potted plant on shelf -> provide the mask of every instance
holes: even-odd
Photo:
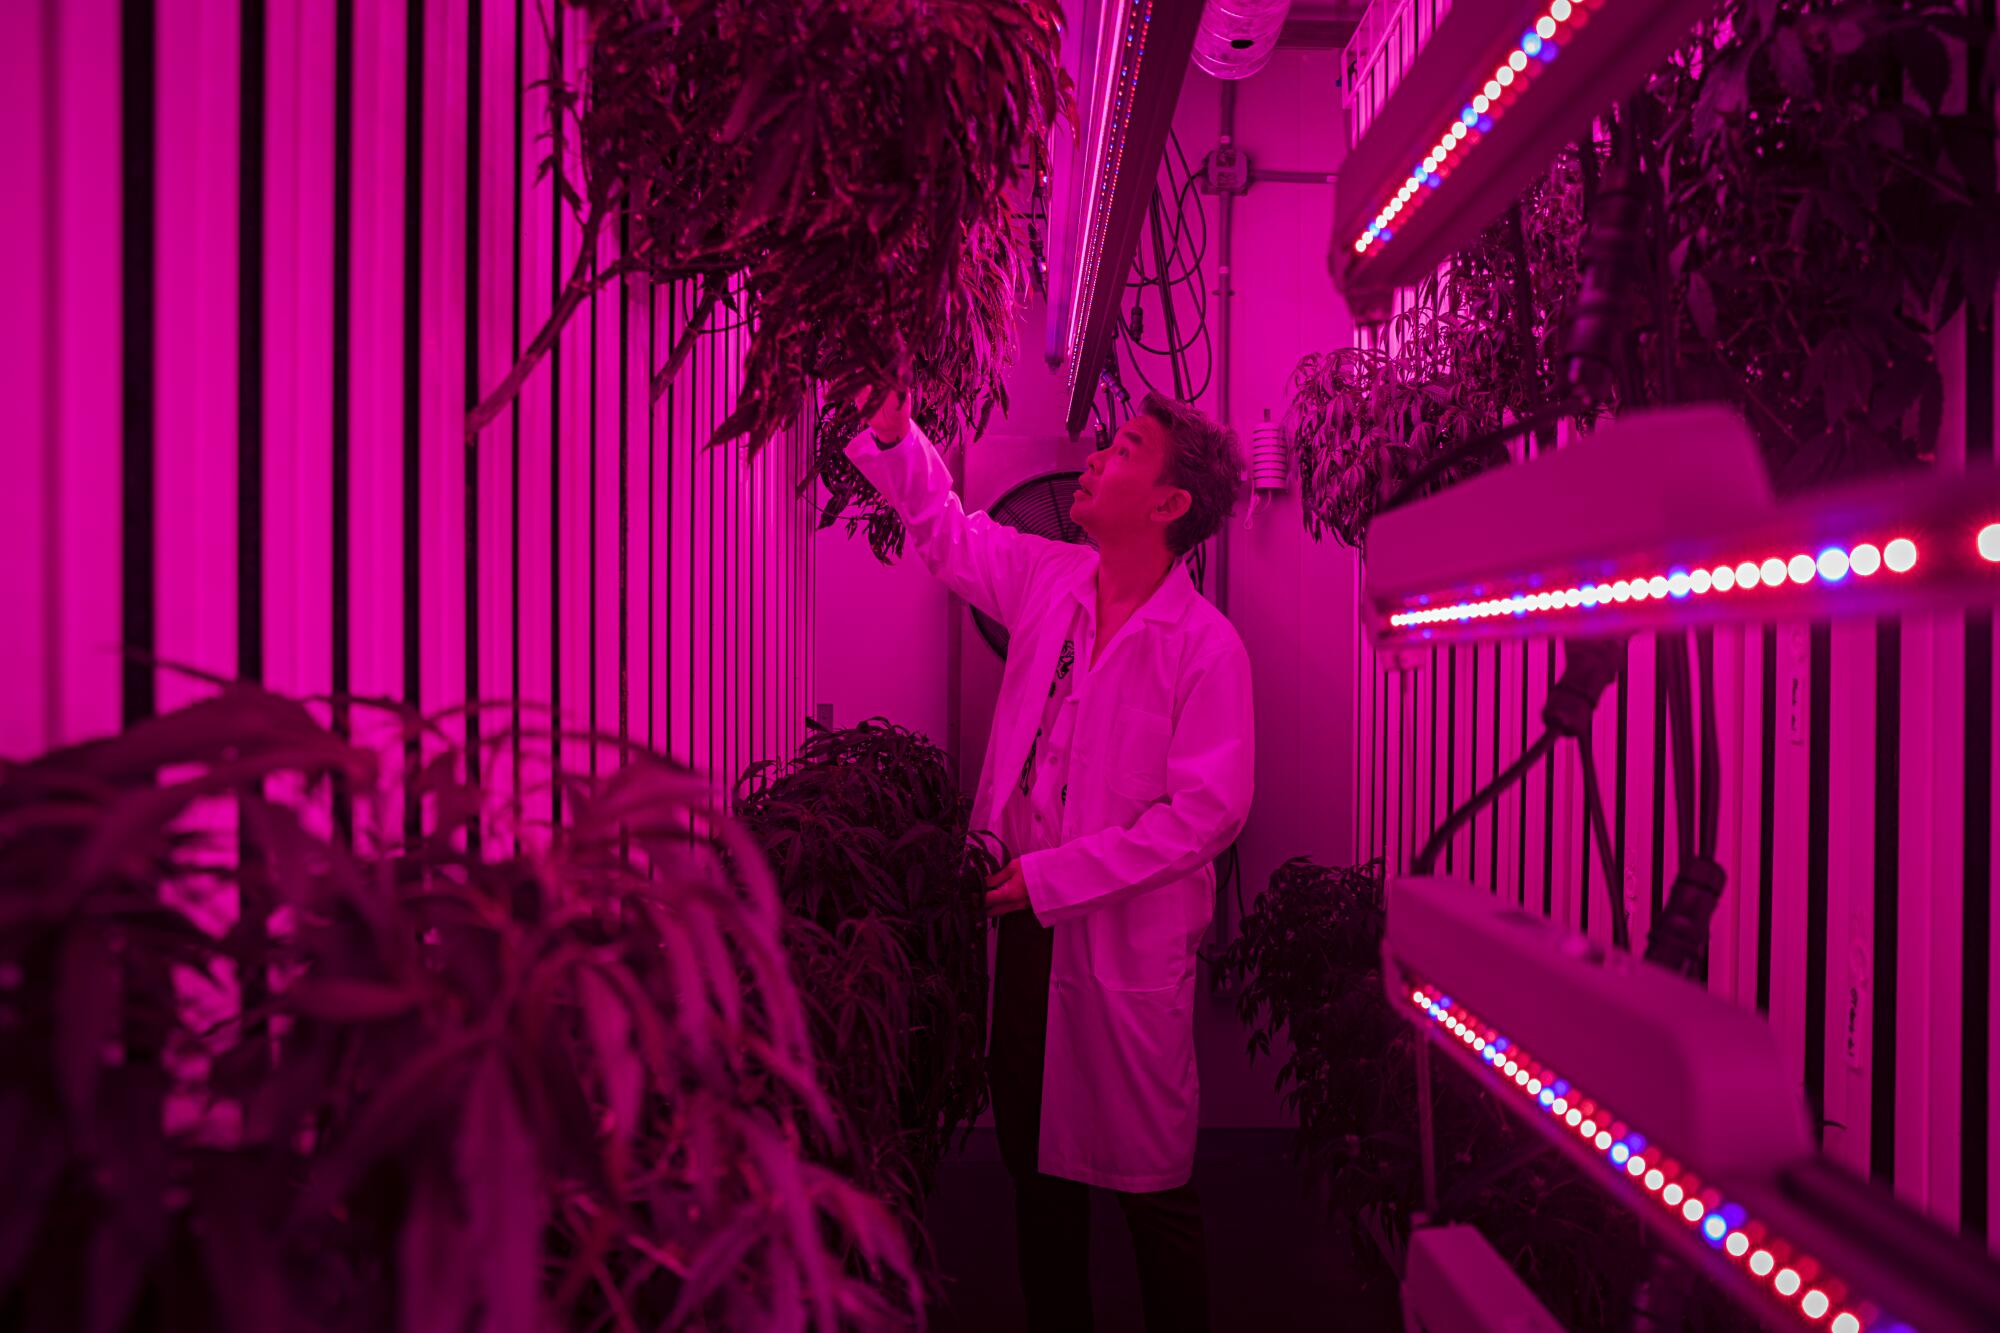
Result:
[[[1516,203],[1366,346],[1306,358],[1295,373],[1289,435],[1299,454],[1307,529],[1359,547],[1368,522],[1408,478],[1490,430],[1562,401],[1561,340],[1601,157],[1623,144],[1652,201],[1629,299],[1613,407],[1714,400],[1735,404],[1758,437],[1781,490],[1931,459],[1944,398],[1934,341],[1963,309],[1988,320],[2000,265],[2000,191],[1996,191],[1991,104],[2000,61],[1968,59],[1991,35],[1947,0],[1881,6],[1814,0],[1734,0]],[[1427,484],[1442,484],[1506,457],[1497,446],[1439,471]],[[1979,88],[1954,87],[1954,69],[1984,70]]]
[[[1059,63],[1060,9],[1049,0],[895,0],[866,7],[826,0],[780,6],[748,0],[573,0],[592,12],[591,48],[583,87],[551,90],[552,150],[546,162],[583,227],[578,261],[549,319],[501,384],[468,417],[473,437],[511,401],[589,292],[627,274],[660,284],[697,283],[693,309],[653,382],[656,397],[670,382],[719,306],[750,328],[741,392],[713,441],[744,437],[753,451],[796,418],[816,381],[842,402],[887,383],[917,381],[953,436],[989,411],[1012,353],[1016,298],[1028,281],[1028,247],[1013,195],[1042,171],[1048,129],[1069,94]],[[615,230],[618,252],[600,267],[600,238]],[[576,136],[582,183],[572,182],[567,143]]]
[[[849,1165],[854,1177],[889,1203],[921,1244],[924,1208],[939,1162],[955,1137],[962,1139],[985,1106],[986,881],[1002,864],[993,841],[969,828],[970,800],[958,787],[946,755],[922,736],[877,718],[850,729],[814,729],[791,760],[752,766],[737,785],[736,814],[769,858],[789,913],[788,940],[828,1092],[849,1131],[843,1138],[860,1156]]]
[[[124,732],[0,769],[0,1070],[0,1324],[27,1329],[190,1327],[248,1330],[906,1326],[921,1319],[921,1294],[903,1230],[873,1196],[822,1163],[842,1127],[815,1073],[806,1012],[786,959],[783,908],[760,852],[694,776],[644,754],[603,778],[558,773],[569,822],[540,830],[459,778],[463,759],[437,724],[398,711],[382,751],[334,735],[304,705],[243,684]],[[399,786],[383,775],[408,740],[426,756]],[[270,904],[267,930],[228,924],[239,901]],[[401,836],[406,799],[428,812],[420,835]]]

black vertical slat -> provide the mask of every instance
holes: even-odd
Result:
[[[1613,902],[1622,902],[1625,894],[1624,869],[1626,864],[1629,733],[1629,643],[1621,646],[1621,664],[1617,679],[1617,706],[1615,744],[1615,786],[1612,835],[1614,841],[1612,863],[1619,876],[1619,882],[1610,886]]]
[[[421,416],[422,216],[425,5],[411,2],[406,11],[404,230],[402,534],[403,548],[403,654],[405,702],[413,709],[421,707],[421,503]],[[421,803],[413,796],[406,800],[405,823],[407,835],[414,837],[420,829]],[[420,760],[420,742],[413,736],[406,745],[407,774],[414,777]]]
[[[719,479],[716,454],[712,451],[703,450],[707,457],[709,478],[709,503],[708,546],[705,553],[709,585],[710,622],[706,643],[708,651],[708,718],[709,751],[707,771],[711,778],[719,771],[718,735],[720,727],[717,705],[720,697],[719,666],[720,637],[717,631],[717,586],[719,582],[717,526]],[[719,360],[711,346],[708,359],[707,390],[708,412],[694,423],[690,435],[691,447],[700,447],[696,443],[720,414],[717,369]]]
[[[1429,728],[1431,759],[1426,783],[1428,798],[1425,837],[1438,825],[1438,783],[1441,771],[1439,763],[1439,661],[1437,648],[1433,647],[1430,654],[1431,711]]]
[[[1805,952],[1804,1067],[1805,1090],[1818,1136],[1824,1128],[1829,913],[1830,811],[1831,623],[1819,620],[1810,626],[1809,670],[1810,674],[1806,880],[1807,910]]]
[[[647,532],[647,631],[646,638],[647,670],[645,680],[647,745],[658,750],[660,742],[656,732],[655,704],[657,675],[656,640],[655,546],[657,538],[656,523],[658,504],[656,442],[656,405],[649,399],[646,417],[646,434],[648,453],[646,520]],[[647,371],[658,364],[656,285],[649,282],[647,289]]]
[[[1580,864],[1578,930],[1587,935],[1589,927],[1592,837],[1591,824],[1588,815],[1588,799],[1587,794],[1581,803],[1583,809],[1579,846]],[[1594,726],[1587,724],[1585,733],[1577,739],[1579,750],[1587,754],[1594,743]]]
[[[620,766],[627,762],[630,733],[629,692],[629,636],[630,632],[629,585],[630,362],[631,358],[630,319],[632,300],[627,278],[621,275],[618,287],[619,343],[618,360],[618,592],[617,615],[618,643],[618,725]],[[630,254],[629,213],[621,214],[621,251]]]
[[[1527,871],[1526,841],[1528,833],[1528,813],[1527,792],[1524,781],[1518,804],[1518,845],[1519,874],[1517,884],[1517,905],[1525,907],[1526,901]],[[1519,647],[1521,663],[1520,733],[1524,752],[1530,743],[1528,736],[1530,717],[1529,647],[1524,641]]]
[[[1503,645],[1496,642],[1492,678],[1492,740],[1493,770],[1496,776],[1502,771],[1501,754],[1501,686]],[[1491,808],[1489,819],[1489,891],[1495,895],[1498,891],[1498,873],[1500,837],[1499,832],[1500,807],[1497,800]]]
[[[242,0],[239,54],[240,70],[238,243],[237,566],[237,674],[245,680],[260,681],[264,678],[263,572],[264,228],[267,86],[267,26],[264,0]]]
[[[1472,647],[1469,689],[1470,709],[1468,720],[1469,759],[1470,765],[1468,785],[1469,792],[1476,793],[1480,790],[1478,744],[1480,737],[1480,647],[1476,642]],[[1475,816],[1467,833],[1467,880],[1476,883],[1477,839],[1478,820]]]
[[[509,693],[508,740],[513,800],[518,810],[522,801],[521,730],[521,411],[510,411],[509,488]],[[516,0],[513,17],[514,56],[510,111],[513,130],[510,214],[510,361],[517,361],[520,354],[522,309],[526,287],[522,248],[524,137],[522,120],[525,82],[523,0]],[[559,404],[552,391],[549,410],[552,422],[558,414]],[[559,230],[552,234],[552,245],[560,249]]]
[[[157,704],[154,654],[156,650],[155,507],[156,183],[156,38],[153,0],[123,0],[121,20],[122,354],[121,634],[125,651],[121,680],[123,722],[129,725],[154,715]]]
[[[1989,1005],[1993,964],[1991,943],[1993,723],[1993,615],[1989,607],[1967,614],[1964,646],[1966,738],[1963,818],[1962,1025],[1960,1230],[1969,1236],[1985,1238],[1989,1225],[1988,1169],[1991,1137],[1989,1077],[1992,1055]],[[1993,461],[1995,440],[1995,336],[1990,309],[1984,314],[1969,308],[1965,321],[1965,418],[1967,465],[1975,468]],[[1986,49],[1974,41],[1968,67],[1969,87],[1982,86]],[[1990,36],[1995,23],[1995,0],[1976,0],[1972,10]],[[1978,111],[1990,150],[1994,130],[1990,102]]]
[[[1447,688],[1445,705],[1446,717],[1445,782],[1444,817],[1448,818],[1456,803],[1455,765],[1457,721],[1456,698],[1457,666],[1457,648],[1454,644],[1447,651]],[[1444,849],[1444,868],[1447,874],[1453,869],[1453,839],[1446,842]]]
[[[1375,845],[1377,853],[1386,859],[1388,850],[1387,814],[1389,802],[1387,789],[1388,757],[1387,721],[1388,717],[1388,674],[1385,668],[1377,671],[1378,724],[1374,741],[1380,758],[1380,779],[1376,788],[1379,825],[1379,834]]]
[[[562,439],[562,341],[559,337],[550,348],[551,405],[550,420],[550,681],[550,737],[552,773],[560,773],[562,759],[562,715],[561,528],[560,519]],[[563,201],[560,189],[550,189],[552,238],[549,283],[551,311],[559,304],[563,281]],[[565,12],[558,10],[551,25],[553,43],[552,78],[566,82],[563,37],[567,22]],[[552,824],[559,826],[562,819],[562,783],[558,780],[551,782]],[[556,139],[555,152],[562,153],[562,139]],[[594,293],[591,308],[591,322],[594,329]],[[559,170],[567,170],[567,163],[559,163]]]
[[[483,0],[467,0],[468,58],[466,101],[466,178],[464,186],[464,395],[468,413],[477,405],[479,393],[479,189],[481,170],[481,116],[483,60]],[[483,771],[481,712],[479,575],[480,503],[478,441],[469,439],[462,447],[464,508],[462,560],[465,610],[464,615],[465,766],[467,783],[478,785]],[[468,823],[467,853],[478,855],[482,820],[476,811]],[[520,415],[517,407],[509,412],[511,450],[518,461]],[[519,45],[516,41],[516,69],[518,85]],[[518,199],[514,211],[518,237]]]
[[[599,448],[597,398],[600,391],[598,344],[597,291],[594,286],[589,297],[591,315],[587,373],[581,394],[588,419],[586,527],[583,538],[587,553],[586,572],[587,627],[586,632],[586,702],[588,771],[594,778],[599,770],[597,675],[599,582],[597,552],[598,548],[597,477]]]
[[[1542,909],[1545,917],[1553,915],[1553,869],[1554,863],[1553,812],[1555,752],[1552,748],[1543,760],[1544,778],[1544,877]],[[1556,648],[1553,639],[1545,642],[1545,676],[1547,693],[1552,695],[1555,682],[1555,668]]]
[[[1666,847],[1669,840],[1666,797],[1669,778],[1667,758],[1671,743],[1668,731],[1668,693],[1664,686],[1660,665],[1662,659],[1656,638],[1653,680],[1653,730],[1652,741],[1653,777],[1651,819],[1651,921],[1658,921],[1662,912],[1665,894],[1665,870]]]
[[[1406,741],[1406,761],[1404,787],[1407,799],[1405,810],[1405,831],[1402,839],[1401,854],[1402,865],[1407,869],[1414,857],[1418,834],[1416,825],[1417,787],[1415,778],[1418,757],[1417,744],[1421,688],[1406,689],[1405,696],[1407,704],[1405,733]]]
[[[1989,1227],[1988,1167],[1991,1135],[1989,1081],[1992,1056],[1989,1006],[1993,967],[1991,932],[1993,615],[1989,608],[1967,616],[1965,651],[1966,723],[1962,951],[1962,1024],[1960,1226],[1967,1235],[1985,1238]],[[1995,333],[1990,305],[1983,312],[1974,301],[1965,316],[1965,425],[1967,466],[1991,464],[1995,449]],[[1968,42],[1967,87],[1981,88],[1990,72],[1986,66],[1996,25],[1996,0],[1971,0],[1967,10],[1989,40]],[[1991,99],[1975,99],[1973,113],[1990,152],[1996,134]]]
[[[1772,963],[1772,932],[1774,908],[1774,851],[1777,679],[1777,630],[1773,624],[1763,628],[1761,673],[1762,677],[1761,764],[1758,933],[1757,950],[1757,1008],[1764,1013],[1769,1013]]]
[[[336,0],[333,165],[330,472],[329,483],[331,517],[330,666],[333,729],[341,736],[352,734],[348,699],[352,691],[351,660],[351,312],[354,37],[354,0]],[[352,796],[344,779],[334,783],[333,815],[338,836],[344,843],[352,837]]]
[[[1901,681],[1901,621],[1885,617],[1877,623],[1875,716],[1873,960],[1870,1069],[1870,1176],[1886,1183],[1894,1180],[1897,1091],[1897,1007],[1899,924]]]

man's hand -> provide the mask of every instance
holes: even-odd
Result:
[[[908,431],[911,418],[911,395],[907,389],[895,387],[875,391],[883,395],[866,425],[880,445],[888,446],[899,442]],[[865,393],[857,399],[857,409],[866,413],[872,393]]]
[[[1029,907],[1029,902],[1025,877],[1020,860],[1016,859],[986,881],[990,890],[986,896],[986,907],[989,917],[995,918]]]

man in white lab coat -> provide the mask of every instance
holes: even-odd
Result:
[[[906,396],[889,392],[848,455],[904,518],[915,551],[952,590],[1009,627],[1010,649],[974,806],[974,826],[998,831],[1011,857],[991,883],[986,906],[999,923],[990,1066],[996,1133],[1015,1187],[1019,1271],[1033,1330],[1089,1329],[1088,1186],[1115,1191],[1134,1236],[1148,1333],[1208,1327],[1208,1280],[1199,1207],[1191,1182],[1199,1103],[1193,1032],[1196,950],[1213,914],[1213,860],[1237,838],[1252,799],[1253,739],[1250,668],[1237,632],[1195,589],[1181,559],[1215,532],[1232,509],[1244,469],[1235,434],[1190,407],[1155,395],[1088,461],[1071,512],[1095,546],[1048,542],[963,510],[942,459],[910,419]]]

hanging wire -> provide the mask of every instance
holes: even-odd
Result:
[[[1149,206],[1149,226],[1159,243],[1137,245],[1126,283],[1130,306],[1120,310],[1115,332],[1124,339],[1134,372],[1148,391],[1166,393],[1148,374],[1140,353],[1167,361],[1170,383],[1189,401],[1197,400],[1209,390],[1214,368],[1214,353],[1208,318],[1208,295],[1201,272],[1208,245],[1207,215],[1195,191],[1201,179],[1189,163],[1176,134],[1169,133],[1169,152],[1162,155],[1160,179]],[[1147,340],[1145,303],[1149,290],[1169,336],[1157,344]],[[1198,344],[1203,352],[1198,384],[1188,355]]]

